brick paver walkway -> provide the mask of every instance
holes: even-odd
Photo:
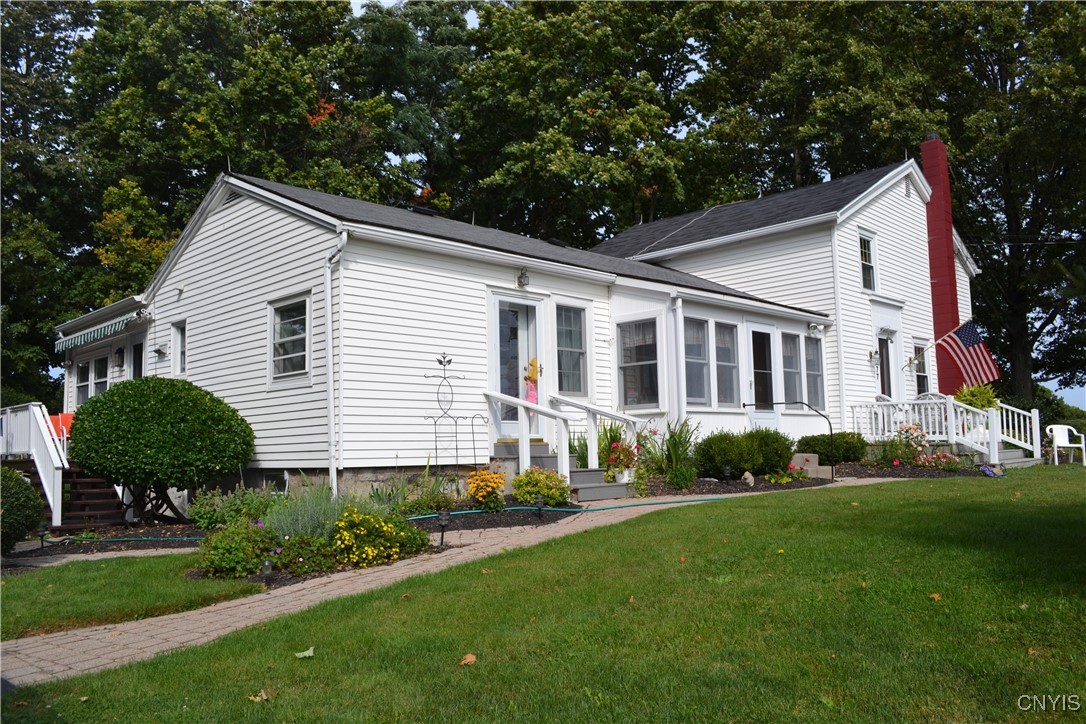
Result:
[[[653,504],[636,505],[637,501],[602,501],[588,505],[590,512],[573,515],[547,526],[446,532],[445,541],[449,549],[370,569],[346,571],[192,611],[118,624],[113,624],[0,642],[0,664],[5,687],[32,684],[106,669],[149,658],[166,651],[206,643],[237,630],[284,614],[295,613],[327,600],[380,588],[419,574],[430,573],[495,554],[601,526],[618,523],[664,507],[695,502],[686,496],[652,498]],[[599,510],[618,504],[632,504],[636,507]],[[840,481],[834,485],[857,484],[852,481]],[[864,479],[863,484],[882,480]]]

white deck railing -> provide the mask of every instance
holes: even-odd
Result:
[[[527,470],[530,466],[530,412],[555,420],[557,431],[557,471],[568,479],[570,474],[569,455],[569,423],[575,420],[574,416],[497,392],[483,392],[491,407],[492,417],[499,429],[502,421],[501,408],[502,403],[517,408],[518,430],[518,454],[520,471]]]
[[[599,416],[615,420],[625,425],[628,440],[633,444],[636,440],[636,426],[643,421],[633,417],[584,402],[557,395],[550,395],[550,405],[566,405],[585,411],[587,418],[586,440],[588,456],[587,465],[589,469],[599,468],[598,433]]]
[[[1022,410],[999,402],[1000,434],[1000,439],[1004,442],[1018,446],[1030,451],[1034,459],[1040,459],[1042,454],[1041,446],[1042,442],[1039,412],[1036,408],[1029,411]]]
[[[930,394],[921,399],[905,402],[888,401],[850,404],[853,431],[861,433],[868,440],[883,440],[895,436],[901,426],[914,424],[924,431],[929,441],[965,446],[983,453],[991,464],[999,463],[1000,443],[1004,442],[1029,450],[1035,458],[1041,458],[1039,413],[1036,409],[1028,412],[1000,404],[998,408],[983,410],[958,402],[953,397]]]
[[[62,523],[63,471],[69,467],[62,441],[58,439],[49,420],[45,406],[36,402],[0,409],[0,437],[3,441],[0,454],[26,456],[33,460],[51,510],[51,525],[58,526]]]

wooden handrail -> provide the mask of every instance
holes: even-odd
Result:
[[[631,442],[636,441],[636,426],[641,420],[628,415],[584,402],[557,395],[550,395],[550,404],[561,404],[571,406],[585,411],[587,419],[586,445],[587,449],[587,465],[589,469],[599,468],[598,433],[598,423],[597,416],[602,416],[625,423],[627,433]]]

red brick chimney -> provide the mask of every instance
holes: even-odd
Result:
[[[954,250],[949,172],[946,147],[937,134],[929,133],[921,146],[921,161],[924,175],[932,191],[927,207],[927,223],[931,293],[935,340],[939,339],[960,325]],[[936,348],[936,364],[940,393],[951,395],[965,382],[962,374],[944,349]]]

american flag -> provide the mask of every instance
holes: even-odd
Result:
[[[963,375],[966,385],[973,386],[987,383],[1000,378],[1000,373],[975,324],[971,321],[967,321],[954,330],[937,341],[937,346],[941,347],[948,353]]]

